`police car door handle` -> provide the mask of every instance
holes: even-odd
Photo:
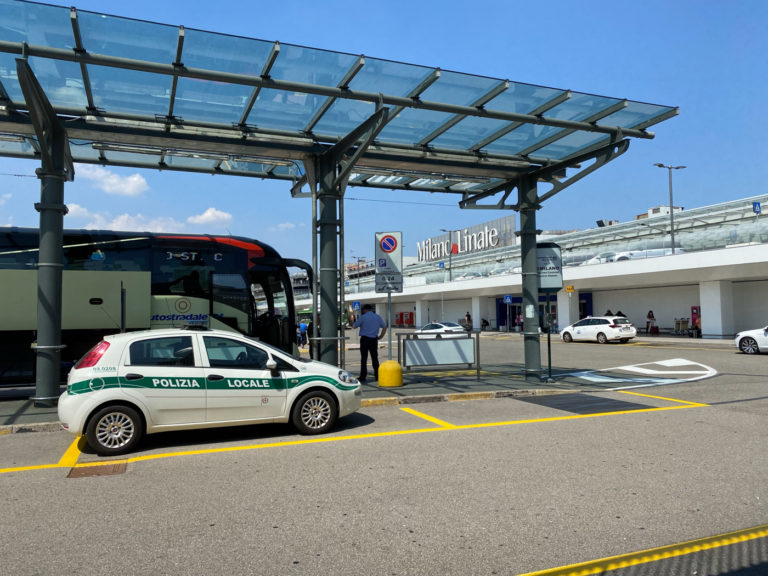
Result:
[[[221,375],[215,374],[211,374],[207,376],[208,380],[215,381],[222,380],[224,377]]]
[[[126,380],[138,380],[143,378],[143,375],[135,373],[129,373],[125,375]]]

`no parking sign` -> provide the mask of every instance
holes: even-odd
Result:
[[[380,232],[375,234],[376,238],[375,254],[376,258],[375,277],[375,292],[402,292],[403,288],[402,271],[402,232]]]

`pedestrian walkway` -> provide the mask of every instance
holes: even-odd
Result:
[[[525,378],[524,365],[517,363],[493,364],[483,364],[479,372],[475,369],[403,370],[403,387],[379,387],[375,381],[370,381],[363,385],[363,406],[398,404],[549,394],[614,388],[616,384],[611,375],[601,374],[601,378],[586,378],[583,370],[576,372],[566,369],[553,369],[551,381],[547,377],[546,371],[538,378]],[[56,407],[41,408],[35,406],[31,399],[35,394],[34,386],[0,387],[0,434],[42,430],[57,430],[59,426]],[[642,336],[634,340],[636,344],[648,346],[665,346],[733,348],[733,342],[729,340],[692,339],[686,337]],[[511,337],[522,338],[520,334],[486,332],[481,334],[481,338]]]

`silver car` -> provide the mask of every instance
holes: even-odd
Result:
[[[454,322],[432,322],[414,332],[421,337],[428,337],[432,336],[449,337],[452,335],[462,334],[466,334],[466,328],[459,324]]]

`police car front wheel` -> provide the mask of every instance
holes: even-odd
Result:
[[[93,415],[88,424],[86,431],[87,442],[96,453],[103,456],[108,456],[121,454],[131,451],[139,442],[143,434],[143,423],[138,413],[130,406],[116,405],[102,408]]]
[[[302,434],[318,434],[323,433],[330,429],[336,422],[338,414],[338,410],[333,398],[328,392],[316,390],[306,394],[299,399],[294,406],[292,412],[292,422],[295,428]]]

